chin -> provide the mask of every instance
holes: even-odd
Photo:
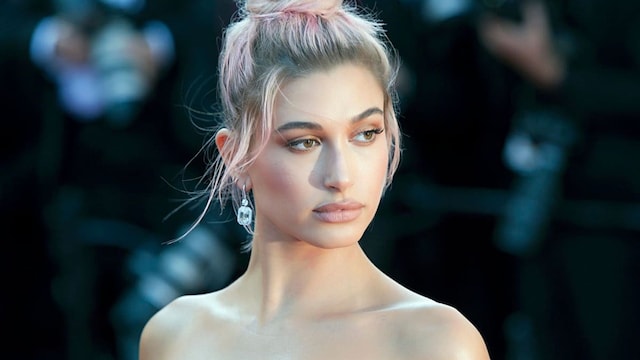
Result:
[[[304,242],[319,248],[328,250],[331,249],[336,249],[348,247],[358,244],[364,233],[364,230],[360,231],[347,230],[343,228],[337,228],[334,230],[320,230],[309,236]]]

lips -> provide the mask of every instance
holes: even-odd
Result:
[[[314,209],[313,211],[315,215],[319,220],[330,223],[340,223],[354,221],[361,213],[364,205],[355,201],[345,201],[345,202],[325,204]]]

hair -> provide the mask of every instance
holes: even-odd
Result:
[[[205,174],[210,180],[206,190],[207,206],[216,198],[222,207],[228,199],[232,200],[233,207],[237,210],[242,194],[242,184],[236,184],[237,180],[254,161],[266,144],[273,129],[274,105],[281,86],[287,81],[303,77],[317,70],[329,70],[338,65],[349,63],[365,66],[372,72],[383,90],[385,99],[384,110],[385,134],[389,144],[389,160],[385,190],[389,186],[400,161],[400,130],[396,115],[396,103],[395,80],[398,66],[397,59],[380,22],[354,5],[346,4],[341,0],[248,0],[238,2],[239,9],[224,33],[218,67],[219,71],[218,89],[221,105],[221,121],[218,128],[228,128],[231,134],[216,156],[210,161]],[[215,147],[215,136],[211,136],[205,147]],[[252,233],[250,226],[246,226],[247,232]]]

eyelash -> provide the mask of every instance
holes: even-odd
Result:
[[[364,134],[372,136],[373,137],[369,140],[365,140],[366,144],[367,143],[374,141],[378,135],[382,134],[384,131],[384,129],[380,128],[376,128],[374,129],[366,130],[359,133],[357,134],[360,135],[364,135]]]
[[[298,139],[287,142],[286,145],[289,148],[295,151],[305,152],[310,150],[314,146],[320,145],[322,142],[315,138],[301,138],[303,139]],[[384,132],[384,129],[380,128],[376,128],[359,132],[354,138],[356,138],[360,136],[371,137],[370,139],[365,139],[359,142],[366,144],[372,143],[376,138],[376,137]],[[308,147],[304,146],[303,144],[311,145]],[[305,148],[297,148],[301,145]]]

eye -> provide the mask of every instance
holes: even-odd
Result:
[[[363,131],[357,134],[354,138],[355,141],[365,143],[369,143],[374,141],[378,135],[384,132],[384,129],[380,128],[375,128],[377,129],[371,129]]]
[[[302,152],[311,150],[315,147],[320,145],[320,141],[316,139],[312,138],[305,138],[303,139],[299,139],[291,141],[286,144],[286,146],[293,150]]]

